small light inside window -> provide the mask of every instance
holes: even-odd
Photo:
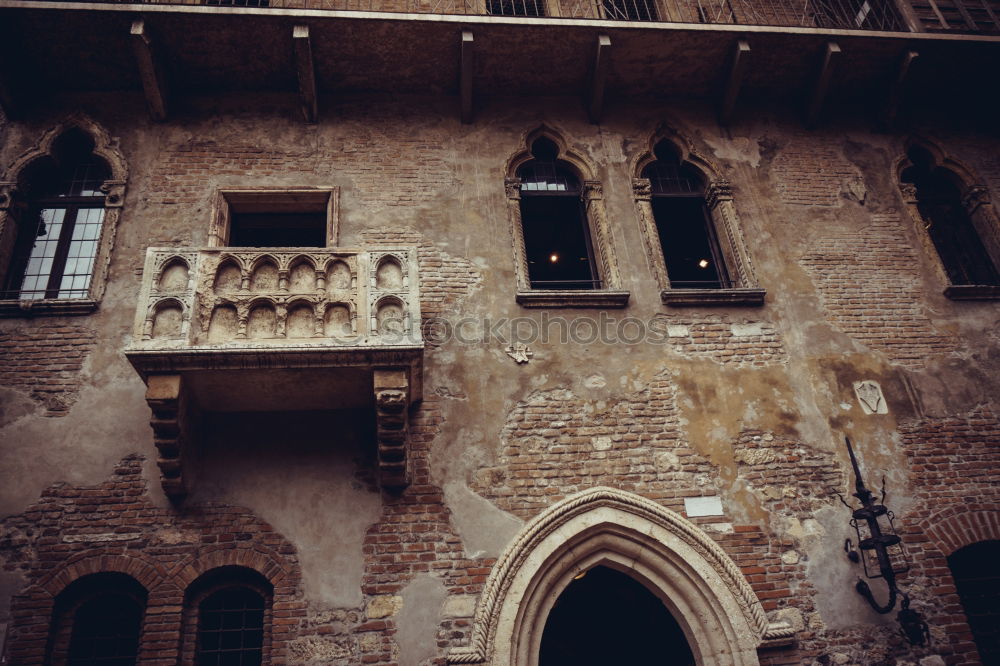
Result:
[[[559,255],[556,253],[552,253],[549,258],[550,262],[553,263],[557,263],[559,260]]]
[[[698,262],[698,266],[703,269],[708,267],[710,262],[706,259],[702,259]]]
[[[578,574],[573,577],[573,580],[577,580],[581,579],[587,574],[587,570],[581,570]]]

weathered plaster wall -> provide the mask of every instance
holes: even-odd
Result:
[[[53,103],[49,116],[1,127],[0,165],[6,166],[66,111],[81,108],[119,138],[131,172],[106,295],[98,312],[87,317],[0,320],[5,379],[0,407],[0,505],[7,527],[32,524],[29,508],[59,483],[89,493],[130,453],[144,456],[142,496],[169,520],[186,520],[213,506],[234,506],[268,523],[294,550],[304,606],[291,620],[286,657],[289,663],[430,663],[450,646],[467,645],[474,602],[492,565],[524,521],[571,492],[602,483],[636,492],[683,512],[685,498],[720,496],[724,514],[697,520],[738,562],[768,612],[789,612],[804,623],[798,650],[779,657],[794,662],[914,660],[938,653],[956,661],[972,654],[968,642],[952,637],[954,595],[939,603],[935,591],[951,583],[932,557],[916,571],[915,602],[938,632],[934,646],[908,652],[851,589],[857,570],[842,556],[848,514],[833,495],[851,482],[841,436],[850,434],[872,483],[885,471],[893,508],[910,533],[918,535],[940,495],[939,465],[968,481],[945,502],[997,507],[998,311],[996,304],[945,300],[941,272],[895,188],[892,163],[903,151],[903,135],[871,133],[865,122],[836,124],[808,133],[784,110],[748,108],[727,133],[707,121],[712,110],[699,104],[614,106],[601,126],[588,124],[575,99],[485,100],[473,125],[459,125],[451,98],[367,98],[324,100],[320,124],[301,125],[286,98],[189,99],[167,124],[150,124],[137,98],[93,95]],[[340,186],[342,246],[408,243],[419,247],[423,314],[434,330],[464,335],[427,336],[424,402],[413,416],[411,452],[415,483],[400,496],[378,492],[372,484],[371,426],[364,414],[329,413],[235,416],[213,420],[193,494],[182,509],[170,508],[159,489],[142,383],[121,355],[130,335],[145,246],[205,244],[217,187]],[[629,316],[650,335],[642,342],[559,341],[560,327],[602,314],[595,310],[527,311],[514,302],[514,272],[503,180],[505,161],[524,147],[523,136],[544,123],[593,164],[600,179],[629,307],[608,313],[611,334]],[[768,302],[763,308],[668,309],[661,304],[641,236],[628,167],[664,122],[685,137],[733,182],[736,210]],[[66,550],[40,560],[38,535],[1,543],[0,624],[11,593],[62,565]],[[1000,198],[996,144],[955,125],[928,124],[920,129],[970,164]],[[530,340],[531,360],[518,365],[492,332],[504,317],[549,328],[550,340]],[[80,364],[26,343],[31,337],[90,339]],[[852,385],[863,379],[880,383],[889,413],[865,415]],[[57,419],[37,387],[64,386]],[[66,535],[82,525],[56,521],[51,528]],[[107,553],[143,547],[103,545]],[[196,528],[217,537],[211,521]],[[167,527],[146,525],[152,539]]]

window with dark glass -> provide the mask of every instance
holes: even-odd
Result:
[[[532,158],[517,170],[517,176],[520,180],[520,208],[529,280],[532,289],[600,289],[601,285],[596,270],[588,223],[584,206],[581,181],[568,164],[557,159],[558,147],[549,139],[541,137],[531,145]]]
[[[57,596],[48,656],[46,662],[56,665],[83,666],[133,666],[138,663],[140,638],[147,597],[146,591],[138,582],[126,575],[118,573],[98,573],[78,579]]]
[[[545,5],[545,0],[487,0],[486,8],[488,14],[495,15],[533,17],[542,17],[546,16]]]
[[[67,661],[70,666],[129,666],[136,664],[141,627],[142,609],[136,599],[124,594],[108,593],[96,597],[82,604],[76,612],[69,648],[69,657]]]
[[[602,4],[605,18],[616,20],[637,21],[655,21],[659,20],[656,4],[653,0],[603,0]]]
[[[100,187],[110,176],[110,170],[104,162],[92,154],[93,143],[83,131],[72,131],[60,137],[53,149],[53,158],[45,160],[27,175],[24,189],[28,202],[27,214],[22,217],[4,287],[4,297],[23,300],[84,298],[88,295],[98,253],[105,210],[105,196]]]
[[[991,540],[974,543],[955,552],[948,557],[948,562],[963,609],[983,664],[1000,664],[1000,576],[996,564],[1000,555],[1000,540]]]
[[[656,160],[644,169],[642,177],[651,180],[651,205],[671,288],[721,289],[731,286],[712,222],[705,204],[704,181],[694,169],[682,164],[668,143],[662,142],[656,146],[654,153]]]
[[[256,666],[262,664],[263,656],[265,613],[266,602],[264,596],[256,590],[242,586],[221,588],[207,595],[198,605],[197,662],[198,666]]]
[[[962,201],[961,183],[953,173],[946,169],[935,166],[931,153],[915,145],[908,153],[912,165],[901,174],[901,180],[905,183],[912,183],[916,189],[917,207],[950,281],[955,285],[1000,285],[1000,274],[985,247]]]

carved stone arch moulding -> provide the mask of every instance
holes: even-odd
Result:
[[[672,127],[664,125],[652,134],[643,151],[630,160],[634,200],[636,206],[648,264],[660,289],[663,302],[672,306],[695,305],[762,305],[766,291],[760,287],[734,201],[732,184],[724,176],[718,165],[694,147],[690,141]],[[702,175],[705,185],[705,206],[733,285],[729,289],[676,289],[671,286],[653,210],[651,184],[649,179],[643,177],[644,170],[656,160],[655,147],[662,141],[668,141],[676,150],[681,164],[692,167]]]
[[[952,176],[960,191],[961,203],[995,268],[1000,269],[1000,218],[991,200],[990,192],[973,168],[944,149],[941,143],[919,135],[912,135],[904,141],[899,154],[893,164],[893,173],[901,195],[904,206],[916,228],[920,242],[926,253],[934,259],[935,272],[943,283],[947,285],[943,294],[954,300],[1000,300],[1000,285],[951,284],[943,262],[931,237],[929,223],[918,208],[917,189],[913,183],[903,182],[903,172],[914,165],[908,155],[914,147],[922,149],[930,154],[933,167],[947,170]]]
[[[525,133],[522,137],[521,144],[515,153],[508,158],[505,170],[505,178],[516,178],[517,170],[525,163],[533,158],[531,151],[532,144],[539,138],[545,137],[555,143],[558,149],[558,158],[570,164],[574,169],[582,182],[596,179],[597,169],[595,163],[583,154],[570,148],[565,139],[563,133],[545,124],[543,124]]]
[[[516,301],[526,307],[600,307],[609,308],[626,307],[630,293],[623,289],[604,198],[602,183],[596,179],[597,169],[592,160],[569,147],[562,134],[546,125],[542,125],[522,135],[521,144],[506,162],[504,181],[507,215],[510,228],[517,290]],[[598,289],[533,289],[529,275],[521,206],[521,182],[517,175],[518,169],[533,158],[531,151],[532,143],[542,136],[550,140],[558,147],[558,160],[569,164],[580,178],[587,226],[602,287]]]
[[[104,194],[104,217],[88,293],[85,298],[24,300],[10,299],[0,300],[0,315],[39,314],[84,314],[94,311],[103,296],[118,224],[123,205],[128,175],[127,163],[117,141],[102,126],[83,114],[76,112],[42,134],[37,143],[19,156],[4,172],[0,180],[0,280],[5,280],[7,268],[13,257],[21,214],[25,213],[26,206],[18,190],[20,180],[26,169],[39,160],[52,156],[53,146],[57,139],[74,128],[84,132],[94,141],[93,153],[107,163],[112,176],[102,184],[101,190]]]
[[[757,648],[765,641],[790,638],[794,632],[784,623],[769,624],[759,600],[734,562],[711,538],[682,516],[640,496],[608,487],[598,487],[579,492],[546,509],[526,525],[498,560],[484,586],[476,612],[470,646],[453,649],[447,659],[450,664],[487,664],[491,666],[537,666],[542,633],[549,612],[564,588],[582,571],[600,565],[616,569],[644,584],[663,601],[680,624],[699,663],[757,665]]]
[[[723,173],[715,162],[695,147],[685,134],[676,129],[673,125],[665,123],[659,126],[656,131],[651,134],[643,152],[634,155],[630,162],[630,172],[634,178],[640,178],[644,169],[656,159],[654,152],[656,145],[665,140],[673,146],[682,164],[689,164],[698,170],[705,179],[706,184],[725,179]]]

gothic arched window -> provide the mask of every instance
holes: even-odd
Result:
[[[21,314],[26,307],[34,313],[83,314],[94,310],[103,294],[115,232],[123,203],[127,168],[120,152],[104,130],[84,117],[75,116],[45,134],[36,146],[16,161],[0,179],[0,314]]]
[[[622,289],[600,182],[593,179],[594,170],[588,160],[568,149],[556,135],[539,130],[528,135],[524,148],[509,160],[506,171],[507,210],[513,244],[518,303],[527,307],[624,307],[629,301],[629,292]]]
[[[690,166],[683,165],[668,143],[661,141],[655,148],[656,159],[643,170],[642,177],[650,180],[651,206],[671,288],[721,289],[731,286],[723,256],[705,204],[704,184],[700,175]]]
[[[729,182],[714,175],[719,171],[684,144],[661,139],[637,162],[633,187],[651,267],[660,285],[662,302],[673,306],[696,305],[762,305],[766,292],[758,286],[748,250],[745,245]]]
[[[945,167],[936,165],[931,152],[915,144],[906,154],[911,165],[901,173],[900,182],[908,185],[919,215],[952,285],[1000,285],[1000,274],[969,211],[979,204],[973,200],[963,201],[966,186],[956,174]]]
[[[518,169],[517,176],[521,182],[521,216],[530,284],[533,289],[598,289],[602,286],[596,270],[591,239],[582,196],[581,181],[568,164],[557,159],[558,149],[555,143],[543,136],[532,142],[531,151],[533,158]]]
[[[25,218],[21,220],[5,286],[6,295],[21,300],[83,298],[88,294],[103,225],[105,196],[100,187],[111,176],[107,164],[92,154],[93,142],[81,130],[62,135],[57,141],[53,158],[35,168],[25,185],[28,206]]]

